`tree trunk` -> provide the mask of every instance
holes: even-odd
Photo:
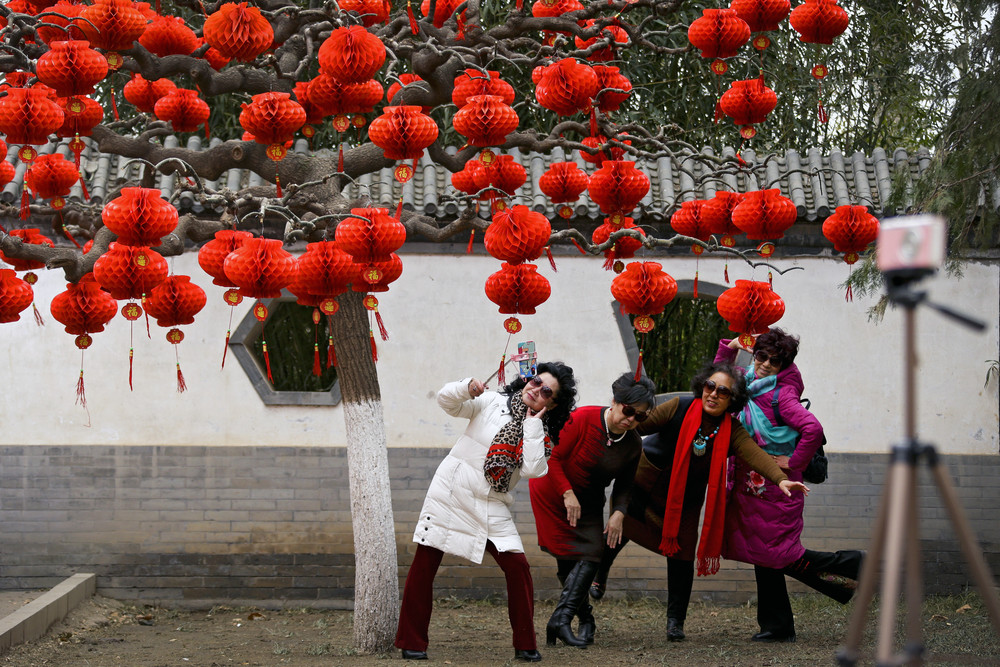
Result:
[[[362,305],[363,293],[347,292],[339,298],[340,308],[331,321],[338,359],[338,374],[344,403],[355,558],[354,626],[355,648],[363,653],[379,653],[391,650],[398,618],[399,596],[394,524],[391,502],[384,419],[376,368],[372,358],[367,312]]]

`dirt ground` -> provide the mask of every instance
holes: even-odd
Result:
[[[206,612],[128,606],[99,596],[83,602],[42,639],[12,648],[0,657],[3,667],[98,667],[117,666],[140,667],[196,666],[311,667],[338,665],[362,667],[402,662],[398,651],[376,656],[358,655],[352,648],[352,613],[345,611],[286,610],[274,611],[220,606]],[[844,607],[812,595],[794,600],[798,640],[795,644],[761,645],[747,640],[756,629],[755,608],[693,604],[686,625],[688,640],[676,644],[665,641],[665,605],[655,600],[632,601],[604,600],[594,606],[599,629],[595,645],[585,650],[544,646],[544,625],[554,603],[541,601],[535,611],[543,663],[552,667],[586,664],[617,665],[701,665],[738,666],[835,664],[835,655],[844,638],[852,605]],[[514,665],[504,603],[437,600],[431,627],[430,662],[448,665]],[[923,610],[923,641],[932,654],[960,655],[962,664],[1000,664],[1000,637],[991,629],[985,609],[976,594],[927,600]],[[862,649],[871,663],[876,627],[870,619]]]

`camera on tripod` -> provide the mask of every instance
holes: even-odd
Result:
[[[878,268],[883,275],[890,292],[902,288],[911,283],[933,273],[944,264],[946,249],[946,221],[937,215],[916,215],[892,218],[883,221],[880,226],[876,248],[876,259]]]

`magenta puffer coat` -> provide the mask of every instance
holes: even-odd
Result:
[[[725,558],[776,569],[782,569],[802,556],[805,550],[800,541],[803,525],[804,495],[796,493],[788,497],[775,485],[750,469],[742,460],[736,459],[730,468],[732,485],[727,498],[724,546],[721,554]],[[799,403],[803,390],[803,380],[794,362],[777,374],[778,400],[782,421],[801,435],[789,460],[788,476],[791,481],[802,481],[802,472],[822,443],[823,431],[819,421]],[[772,424],[776,424],[771,404],[773,395],[772,391],[753,399]],[[720,342],[715,361],[732,363],[738,351],[728,347],[728,339]]]

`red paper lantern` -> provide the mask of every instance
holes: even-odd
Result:
[[[350,121],[344,114],[370,113],[381,100],[384,92],[381,84],[374,80],[370,80],[359,83],[341,83],[328,74],[321,73],[309,82],[309,100],[321,108],[324,116],[335,115],[334,128],[338,131],[344,131],[350,128]]]
[[[45,88],[8,88],[6,96],[0,98],[0,133],[5,134],[7,143],[22,146],[18,153],[20,161],[29,163],[37,157],[37,151],[30,146],[47,144],[50,133],[54,133],[64,122],[64,113],[57,103],[50,98]]]
[[[632,85],[629,79],[621,74],[618,67],[595,65],[594,70],[598,77],[598,92],[595,98],[595,102],[598,109],[605,113],[617,111],[621,105],[627,100],[632,90]]]
[[[652,316],[663,312],[664,308],[676,295],[678,287],[674,279],[662,270],[662,265],[656,262],[632,262],[627,265],[624,271],[614,278],[611,287],[612,296],[618,301],[622,312],[635,315],[633,327],[644,334],[654,327]]]
[[[51,313],[56,320],[63,324],[67,333],[78,336],[77,343],[78,347],[85,348],[89,346],[91,341],[80,339],[89,338],[89,334],[98,333],[104,330],[105,325],[113,318],[117,311],[117,304],[113,297],[101,288],[94,278],[93,274],[88,273],[76,283],[67,283],[67,290],[55,296],[50,305]]]
[[[713,198],[719,207],[724,209],[726,213],[724,217],[718,221],[718,226],[712,229],[712,234],[721,235],[720,244],[726,247],[735,247],[735,241],[734,236],[742,231],[732,222],[732,213],[735,208],[742,200],[743,196],[739,193],[724,191],[718,191]]]
[[[36,37],[41,41],[47,44],[62,40],[81,40],[86,39],[83,31],[80,26],[80,21],[76,20],[87,6],[70,0],[60,0],[50,7],[50,13],[36,29]],[[11,7],[11,3],[7,3],[7,7]]]
[[[12,182],[16,174],[15,168],[8,162],[0,160],[0,189],[4,188],[11,182]]]
[[[25,183],[34,193],[37,198],[52,199],[52,207],[59,210],[65,206],[65,198],[70,192],[72,186],[79,178],[79,173],[75,165],[71,162],[66,160],[61,154],[56,153],[39,156],[25,174]]]
[[[71,98],[58,98],[57,103],[64,111],[64,122],[56,131],[57,136],[67,138],[85,136],[91,136],[93,128],[104,120],[104,109],[98,102],[89,97],[73,97]],[[77,154],[77,148],[70,142],[71,149]],[[81,153],[83,147],[81,142],[79,148]]]
[[[391,4],[388,0],[340,0],[338,4],[341,10],[346,12],[351,11],[357,13],[361,18],[363,25],[369,27],[378,23],[383,23],[387,21],[392,9]]]
[[[875,241],[878,235],[879,225],[878,219],[869,213],[867,207],[861,206],[844,205],[837,207],[834,213],[825,220],[822,226],[822,233],[833,244],[836,251],[846,253],[844,259],[847,264],[854,264],[859,258],[859,254],[865,250],[869,244]]]
[[[535,90],[536,99],[541,106],[563,116],[567,116],[590,109],[592,99],[599,91],[599,81],[596,73],[590,65],[580,63],[571,58],[566,58],[544,68]]]
[[[724,292],[717,298],[717,311],[729,324],[730,330],[740,334],[740,340],[748,348],[753,346],[753,336],[764,333],[783,316],[785,308],[783,300],[771,290],[768,282],[762,282],[746,280],[736,280],[734,287]]]
[[[732,117],[735,125],[740,126],[740,133],[743,138],[748,139],[754,137],[756,132],[752,125],[764,122],[768,114],[776,107],[777,97],[774,91],[765,84],[762,76],[752,79],[732,82],[730,88],[721,96],[720,107],[726,115]]]
[[[648,177],[642,172],[636,169],[634,161],[606,160],[590,179],[588,190],[592,200],[597,203],[603,213],[610,215],[617,214],[626,215],[634,209],[649,190],[650,184]]]
[[[50,45],[50,49],[39,57],[36,67],[36,75],[41,82],[54,89],[59,97],[68,97],[93,94],[96,84],[105,78],[109,69],[107,60],[91,47],[88,41],[71,40],[73,41],[55,41]]]
[[[306,110],[297,102],[291,99],[290,93],[270,92],[253,96],[251,104],[243,104],[239,120],[242,127],[253,135],[255,141],[268,146],[267,154],[270,159],[278,162],[288,153],[284,143],[292,140],[295,132],[306,122]]]
[[[385,292],[389,290],[389,285],[401,276],[403,267],[402,261],[396,253],[392,253],[386,261],[372,262],[371,266],[381,275],[376,283],[367,282],[364,267],[360,265],[354,265],[357,271],[353,279],[352,290],[359,292]]]
[[[583,9],[584,5],[577,0],[536,0],[532,6],[532,15],[537,18],[554,17],[559,17],[569,12]]]
[[[588,186],[589,176],[577,166],[576,162],[560,162],[552,164],[549,168],[540,178],[539,187],[554,204],[567,204],[577,201],[579,197]],[[560,216],[564,218],[570,218],[573,212],[572,207],[565,205],[557,208]]]
[[[435,9],[433,19],[433,25],[440,29],[444,24],[455,12],[464,0],[441,0],[435,3]],[[429,15],[430,9],[430,0],[422,0],[421,7],[421,12],[425,17]]]
[[[314,125],[320,124],[323,120],[325,115],[324,110],[318,105],[313,102],[309,95],[310,81],[301,81],[296,83],[293,90],[295,99],[302,107],[306,114],[305,124],[300,128],[303,135],[311,139],[315,132]]]
[[[453,118],[453,124],[456,131],[467,138],[468,145],[480,147],[502,145],[506,140],[507,135],[517,129],[519,118],[515,110],[499,97],[491,95],[477,95],[468,98],[467,103],[456,112]]]
[[[601,28],[597,35],[585,40],[579,37],[575,38],[576,49],[584,50],[589,48],[599,41],[604,42],[610,37],[613,45],[597,49],[585,58],[590,62],[604,62],[616,59],[614,44],[629,44],[629,38],[628,33],[618,25],[610,24]],[[592,29],[596,24],[596,19],[587,19],[580,24],[585,29]]]
[[[392,105],[396,94],[410,84],[424,81],[420,76],[410,73],[403,73],[398,76],[398,80],[390,85],[386,91],[386,100],[388,104]],[[421,108],[424,113],[428,113],[432,108],[425,106]]]
[[[273,29],[269,20],[262,15],[259,9],[244,2],[223,4],[219,10],[208,16],[203,27],[204,40],[224,58],[241,62],[252,62],[271,47],[274,41]]]
[[[492,95],[500,97],[505,104],[512,105],[515,99],[515,92],[512,86],[500,78],[498,72],[489,70],[485,72],[475,69],[467,69],[462,73],[455,77],[452,93],[452,102],[460,109],[465,106],[469,98],[480,95]]]
[[[849,25],[849,17],[845,10],[838,5],[837,0],[805,0],[805,2],[792,10],[789,19],[792,28],[798,32],[802,42],[822,44],[832,44],[833,39],[843,33]]]
[[[39,228],[23,228],[10,230],[9,235],[16,238],[20,238],[24,244],[40,245],[48,247],[54,247],[52,240],[40,233]],[[0,250],[0,260],[11,265],[15,271],[31,271],[45,268],[44,262],[36,260],[22,259],[8,256]],[[30,274],[26,278],[31,285],[37,280],[37,276]]]
[[[581,143],[588,147],[596,149],[601,148],[599,152],[593,153],[583,150],[579,151],[580,158],[586,162],[600,166],[607,160],[621,160],[625,153],[622,147],[609,143],[608,139],[600,134],[596,136],[589,136],[582,139]],[[631,145],[631,140],[625,140],[624,145]]]
[[[138,299],[147,294],[167,277],[169,271],[166,260],[158,253],[146,247],[126,245],[112,241],[107,252],[95,261],[93,274],[98,283],[117,300],[131,300]]]
[[[207,121],[210,115],[210,109],[206,102],[199,97],[197,91],[180,88],[175,88],[166,95],[158,100],[154,106],[154,113],[158,119],[171,122],[173,129],[177,132],[192,132],[197,130],[199,126]]]
[[[491,301],[499,306],[499,314],[534,314],[536,307],[548,299],[551,293],[550,284],[542,275],[538,274],[536,265],[524,263],[515,265],[504,263],[499,271],[488,277],[485,286],[486,295]],[[513,317],[516,327],[520,330],[520,323]],[[515,325],[508,321],[504,327],[510,327]]]
[[[470,195],[474,195],[489,187],[490,183],[490,173],[487,167],[478,159],[471,159],[465,163],[464,167],[461,171],[453,173],[451,178],[453,187],[460,191]]]
[[[210,64],[213,69],[219,71],[227,65],[230,61],[230,59],[224,56],[217,48],[211,46],[203,53],[203,59]],[[199,39],[199,44],[198,48],[199,48],[207,43],[203,39]]]
[[[105,225],[118,236],[118,243],[123,245],[146,246],[156,246],[160,244],[160,240],[176,228],[178,220],[178,213],[176,208],[161,197],[159,189],[150,188],[128,187],[121,190],[119,197],[109,202],[102,211],[102,219]]]
[[[191,277],[184,275],[170,275],[148,293],[144,301],[145,308],[149,315],[156,318],[158,327],[174,327],[193,323],[195,315],[203,309],[207,302],[206,294],[202,288],[191,282]]]
[[[419,106],[384,107],[382,115],[372,121],[368,132],[370,140],[377,146],[383,149],[386,158],[392,160],[416,160],[422,155],[424,149],[434,143],[438,135],[438,127],[430,117],[422,113]],[[412,177],[414,167],[404,165],[396,168],[395,173],[397,181],[405,182]]]
[[[123,93],[126,100],[132,104],[140,111],[148,113],[153,113],[156,102],[167,95],[177,87],[170,79],[162,78],[152,81],[147,81],[141,74],[133,73],[131,80],[123,88]]]
[[[732,211],[732,222],[741,230],[747,234],[749,240],[774,240],[782,238],[785,231],[795,223],[798,214],[795,204],[789,199],[780,194],[780,190],[775,188],[748,192],[744,194],[741,202]]]
[[[674,212],[670,221],[671,226],[676,233],[703,241],[708,241],[714,230],[724,223],[729,213],[713,200],[692,200],[683,202],[680,209]],[[692,249],[697,254],[702,254],[702,246],[695,245]]]
[[[619,273],[623,270],[624,266],[621,260],[631,258],[642,246],[642,241],[631,236],[623,236],[603,252],[605,259],[604,268]],[[612,233],[624,229],[635,229],[641,236],[645,236],[645,232],[634,224],[634,220],[629,217],[617,215],[605,219],[604,223],[596,228],[592,235],[592,244],[601,245],[608,241]]]
[[[336,312],[339,306],[334,297],[346,291],[351,282],[359,278],[356,265],[349,254],[339,248],[336,242],[309,242],[305,252],[297,260],[297,275],[289,289],[299,297],[298,302],[303,305],[312,305],[319,306],[324,314],[331,315]],[[311,300],[315,303],[305,303]]]
[[[149,51],[161,58],[171,55],[189,55],[198,48],[198,39],[193,30],[186,25],[183,18],[157,15],[146,27],[138,42]]]
[[[361,26],[337,27],[319,48],[318,56],[321,72],[332,76],[343,83],[357,83],[371,79],[384,63],[386,58],[385,46],[381,40]]]
[[[26,309],[33,301],[33,291],[30,285],[25,281],[16,276],[15,271],[10,269],[0,269],[0,323],[14,322],[20,320],[20,313]]]
[[[121,56],[116,52],[132,48],[133,43],[138,40],[146,28],[147,20],[131,0],[95,0],[94,4],[81,11],[79,26],[92,46],[106,51],[109,66],[113,70],[118,69],[123,61]]]
[[[225,287],[237,287],[225,274],[224,264],[228,255],[243,245],[246,240],[253,238],[251,232],[232,230],[221,230],[216,232],[214,238],[203,245],[198,254],[198,262],[202,269],[213,278],[213,284]],[[241,302],[243,298],[237,294]]]
[[[489,176],[491,186],[503,196],[510,197],[526,182],[527,176],[525,168],[514,160],[511,155],[500,155],[491,165],[487,165],[486,171]]]
[[[790,0],[731,0],[730,8],[736,11],[737,15],[748,24],[751,32],[761,32],[777,30],[778,24],[788,16],[791,8]]]
[[[245,240],[243,244],[227,256],[224,263],[225,276],[238,287],[242,296],[260,299],[275,298],[281,296],[281,290],[292,282],[295,276],[296,267],[295,258],[283,249],[281,240],[261,238],[251,238]],[[266,319],[266,308],[262,319]]]
[[[712,65],[713,72],[720,75],[726,72],[728,67],[721,59],[735,56],[738,51],[750,38],[750,29],[746,22],[739,17],[735,9],[724,8],[722,9],[703,9],[703,15],[691,23],[688,30],[688,38],[692,45],[699,49],[702,57],[715,59]]]
[[[363,266],[365,281],[371,284],[377,283],[382,277],[374,264],[380,262],[388,261],[392,253],[399,249],[405,241],[406,229],[398,220],[390,215],[387,209],[379,208],[356,208],[351,211],[352,215],[340,222],[335,231],[335,240],[339,247],[349,254],[355,263]]]
[[[488,253],[495,258],[513,265],[536,259],[548,243],[551,232],[551,225],[545,216],[521,204],[495,212],[484,236],[484,243]]]

